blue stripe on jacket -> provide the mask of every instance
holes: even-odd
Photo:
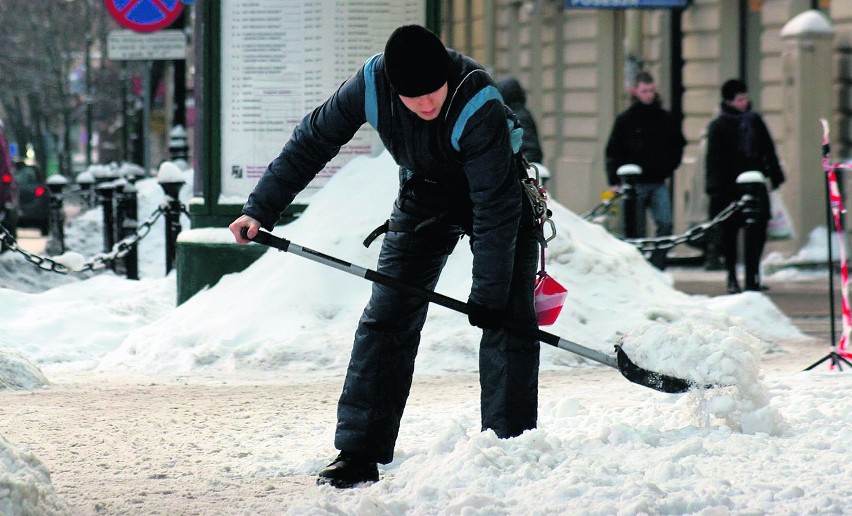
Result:
[[[494,86],[488,85],[474,95],[465,106],[459,116],[453,129],[451,136],[451,143],[456,152],[461,150],[459,141],[467,123],[472,116],[486,103],[491,100],[496,100],[502,103],[502,98],[497,90]]]
[[[376,60],[383,54],[376,54],[367,60],[364,67],[365,91],[365,113],[367,121],[378,131],[378,109],[376,87],[374,67]]]

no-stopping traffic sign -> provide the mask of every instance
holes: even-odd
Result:
[[[152,32],[160,30],[169,26],[180,16],[184,5],[178,0],[104,0],[105,6],[112,17],[122,26],[137,32]]]

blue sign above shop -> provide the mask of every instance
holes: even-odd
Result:
[[[689,5],[689,0],[565,0],[564,5],[567,8],[582,9],[619,9],[642,8],[685,8]]]

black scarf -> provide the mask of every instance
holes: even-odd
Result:
[[[755,125],[756,114],[751,111],[750,103],[746,111],[742,112],[735,109],[723,102],[721,106],[722,110],[721,115],[736,122],[739,128],[739,148],[744,155],[749,158],[757,158],[760,154],[757,143],[757,137],[755,129]]]

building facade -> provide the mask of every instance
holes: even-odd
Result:
[[[754,108],[763,115],[774,138],[788,180],[782,191],[796,223],[797,239],[769,244],[768,251],[795,252],[805,243],[812,228],[826,225],[824,176],[820,164],[820,117],[826,117],[831,123],[834,162],[852,158],[852,0],[691,0],[684,9],[567,9],[563,0],[441,0],[441,33],[448,45],[475,57],[497,78],[514,75],[528,91],[528,106],[536,118],[545,156],[545,164],[553,174],[548,186],[553,198],[579,214],[596,206],[607,187],[603,151],[615,116],[630,104],[625,82],[640,68],[651,72],[657,80],[663,105],[681,117],[683,130],[689,142],[673,183],[676,234],[708,218],[704,191],[703,140],[707,124],[715,117],[720,101],[719,87],[726,79],[738,77],[746,80]],[[791,37],[791,21],[804,13],[825,21],[825,27],[808,23]],[[825,44],[828,60],[814,68],[811,55]],[[815,29],[816,43],[809,39]]]

